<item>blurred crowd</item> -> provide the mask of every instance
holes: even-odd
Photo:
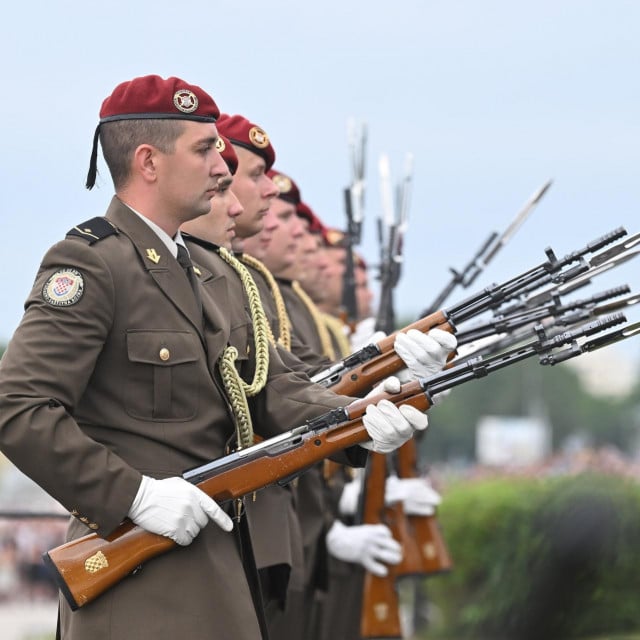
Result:
[[[66,526],[66,519],[29,519],[3,518],[0,512],[0,603],[15,600],[30,600],[35,601],[57,598],[57,588],[43,562],[42,557],[43,552],[63,543]]]

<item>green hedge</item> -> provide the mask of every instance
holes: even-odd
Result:
[[[640,630],[640,487],[636,481],[612,476],[585,474],[580,476],[543,479],[521,478],[498,479],[461,483],[447,490],[438,516],[455,568],[448,574],[428,578],[424,584],[429,597],[439,614],[426,632],[425,638],[511,640],[579,638]]]

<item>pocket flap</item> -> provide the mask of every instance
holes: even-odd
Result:
[[[197,361],[199,357],[199,341],[196,335],[188,331],[168,331],[164,330],[140,331],[134,330],[127,332],[127,348],[129,360],[133,362],[152,364],[156,366],[172,366]]]

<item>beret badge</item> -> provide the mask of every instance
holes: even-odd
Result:
[[[220,135],[215,142],[215,147],[218,152],[221,153],[226,149],[226,144],[224,140]]]
[[[263,149],[269,146],[269,138],[265,131],[259,127],[253,126],[249,131],[248,135],[251,142],[254,146],[260,149]]]
[[[173,98],[173,102],[177,109],[184,113],[193,113],[198,107],[198,99],[194,92],[187,89],[183,89],[175,92]]]
[[[292,188],[292,183],[290,179],[286,176],[282,174],[277,174],[272,177],[272,180],[278,189],[281,194],[284,194],[290,192]]]

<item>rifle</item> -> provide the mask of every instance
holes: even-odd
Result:
[[[560,316],[542,319],[541,323],[549,335],[553,335],[567,327],[574,326],[601,316],[621,311],[630,306],[640,303],[640,294],[632,294],[616,301],[587,308],[568,313]],[[465,350],[464,357],[483,355],[489,355],[510,347],[524,340],[532,328],[526,326],[516,330],[512,330],[508,335],[500,334],[488,339],[482,340],[478,343],[469,343],[465,345],[469,348]]]
[[[497,370],[538,354],[548,365],[630,337],[640,332],[640,322],[598,337],[596,341],[577,344],[578,339],[593,336],[625,321],[624,314],[616,314],[548,339],[542,327],[537,327],[533,338],[527,344],[484,360],[476,358],[444,370],[428,378],[406,384],[397,395],[381,394],[357,400],[345,407],[332,410],[287,432],[185,472],[183,478],[195,484],[210,497],[222,503],[237,499],[275,483],[285,484],[312,465],[345,449],[367,441],[369,437],[362,421],[367,406],[385,398],[397,405],[407,404],[425,412],[432,404],[432,396],[471,380],[484,377]],[[84,606],[151,559],[172,549],[177,545],[171,539],[151,533],[126,520],[105,539],[93,533],[69,542],[45,553],[43,557],[72,610]],[[571,350],[553,355],[554,351],[568,344]]]
[[[533,194],[518,213],[507,229],[499,237],[497,232],[492,232],[469,262],[461,272],[453,268],[449,269],[452,274],[452,278],[430,306],[422,312],[421,316],[429,315],[437,310],[459,284],[464,288],[469,287],[476,279],[501,248],[505,246],[511,237],[522,224],[551,185],[553,181],[549,180]]]
[[[487,311],[499,308],[504,303],[518,296],[523,290],[546,285],[550,282],[563,283],[589,271],[592,261],[599,257],[597,253],[591,261],[584,260],[585,255],[596,252],[627,234],[626,230],[620,227],[560,259],[556,257],[551,248],[545,250],[548,260],[501,284],[487,287],[478,293],[451,307],[434,312],[403,328],[403,332],[413,329],[426,333],[435,327],[455,333],[460,323]],[[404,368],[404,363],[394,350],[395,334],[390,334],[377,343],[366,346],[312,377],[313,381],[346,395],[358,395],[373,387],[376,383]],[[622,243],[606,251],[609,256],[616,255],[614,250],[627,251]]]
[[[393,297],[393,292],[399,281],[401,273],[403,242],[407,227],[408,213],[409,191],[411,180],[413,158],[411,154],[407,154],[404,179],[396,188],[396,207],[394,208],[390,184],[390,170],[387,155],[382,155],[379,162],[379,169],[381,180],[381,191],[383,214],[378,217],[378,235],[380,250],[380,264],[378,277],[381,282],[380,297],[376,319],[375,329],[387,333],[393,332],[395,328],[395,317]]]
[[[450,571],[452,567],[452,561],[435,515],[423,516],[411,515],[407,516],[410,535],[417,545],[421,562],[418,570],[414,572],[420,575],[431,575]],[[399,448],[395,453],[398,477],[403,478],[412,478],[417,477],[417,438],[412,438]]]
[[[599,308],[597,304],[630,292],[628,285],[623,285],[599,293],[587,298],[575,300],[562,304],[558,296],[548,303],[540,305],[536,308],[526,309],[496,316],[488,320],[474,325],[465,330],[457,331],[457,342],[458,346],[464,345],[476,340],[493,335],[503,333],[511,334],[518,328],[540,322],[551,317],[561,319],[571,313],[578,314],[580,320],[585,319],[597,313]]]
[[[362,594],[360,629],[360,638],[402,638],[402,632],[399,611],[399,600],[395,583],[396,567],[388,566],[388,576],[377,576],[365,570]],[[385,521],[385,514],[389,513],[385,507],[386,455],[372,452],[368,459],[361,497],[362,507],[361,523],[366,524],[377,524]],[[392,529],[393,537],[398,539],[399,532]],[[405,518],[399,518],[401,523]]]
[[[348,132],[349,144],[351,152],[352,168],[352,180],[350,185],[344,189],[345,210],[347,225],[345,236],[346,246],[345,269],[343,277],[342,305],[345,316],[344,321],[352,327],[358,320],[358,313],[356,295],[355,269],[353,252],[353,248],[360,243],[363,218],[364,194],[364,161],[366,142],[366,127],[363,125],[360,131],[360,139],[357,143],[354,124],[350,121]]]

